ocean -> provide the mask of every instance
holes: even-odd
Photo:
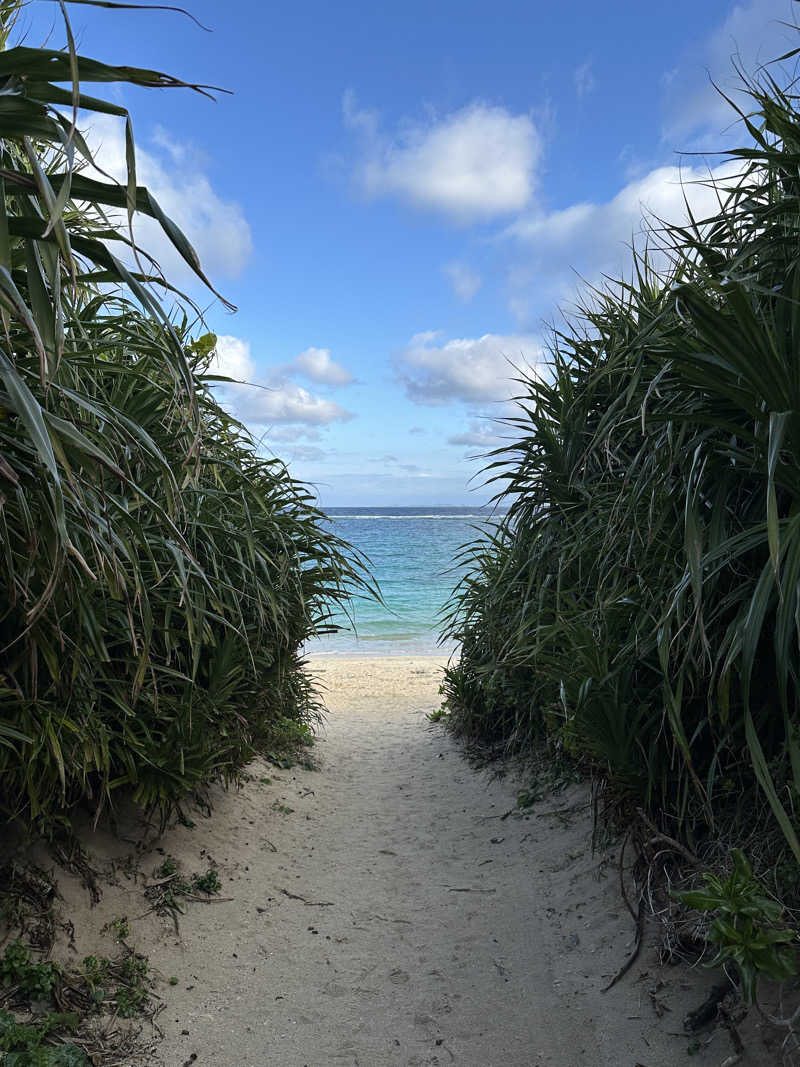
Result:
[[[449,602],[462,570],[455,564],[459,548],[476,537],[480,527],[490,519],[491,510],[472,507],[349,507],[327,509],[327,515],[336,534],[351,543],[369,559],[372,572],[380,587],[385,604],[357,599],[352,602],[354,628],[346,618],[339,618],[347,630],[308,643],[305,650],[310,654],[371,656],[433,654],[449,655],[454,644],[437,644],[440,630],[439,613]]]

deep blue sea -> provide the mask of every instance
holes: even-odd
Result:
[[[437,644],[440,628],[439,613],[448,603],[461,572],[456,563],[459,547],[478,537],[478,529],[491,519],[491,510],[466,507],[433,508],[429,507],[328,508],[327,514],[335,532],[367,556],[382,593],[385,604],[357,599],[352,602],[355,629],[343,618],[347,631],[310,642],[306,650],[312,654],[384,656],[436,653],[448,654],[454,646]]]

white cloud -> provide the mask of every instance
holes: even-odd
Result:
[[[238,398],[236,406],[241,418],[246,421],[266,425],[274,423],[296,423],[323,426],[335,421],[348,421],[353,415],[331,400],[318,396],[290,381],[279,385],[254,388]]]
[[[270,441],[292,443],[303,439],[316,442],[321,440],[322,436],[319,430],[313,427],[298,425],[285,425],[271,427],[267,436]]]
[[[236,277],[244,270],[252,254],[252,238],[249,225],[239,204],[223,199],[214,189],[210,179],[203,171],[206,160],[190,145],[175,141],[165,130],[159,129],[145,148],[139,131],[137,136],[136,153],[137,184],[147,187],[164,211],[184,232],[197,253],[204,271],[212,281],[219,277]],[[126,183],[124,123],[112,116],[94,115],[85,134],[98,164],[108,175],[122,184]],[[169,280],[183,286],[194,277],[155,221],[143,215],[135,215],[134,232],[137,243],[153,255]],[[90,170],[87,174],[104,180],[108,179]]]
[[[517,258],[509,273],[512,309],[521,323],[531,323],[552,312],[554,305],[574,297],[582,279],[591,284],[600,284],[603,276],[620,277],[630,268],[632,242],[641,247],[647,227],[643,220],[643,214],[650,218],[657,231],[658,219],[675,225],[687,220],[687,201],[698,221],[714,213],[718,205],[717,196],[709,184],[711,176],[719,178],[733,174],[736,167],[726,163],[712,172],[699,168],[667,166],[658,168],[626,185],[610,200],[604,203],[582,202],[559,211],[522,216],[506,229],[505,236],[517,243]],[[652,261],[663,265],[664,261],[655,250]],[[658,232],[652,240],[658,244]]]
[[[512,380],[516,375],[516,368],[534,367],[541,358],[541,348],[531,336],[504,336],[487,334],[479,338],[465,338],[443,341],[440,332],[427,331],[414,336],[408,345],[397,357],[399,376],[410,399],[421,404],[435,405],[457,400],[472,403],[507,400],[517,391]]]
[[[442,268],[443,272],[450,282],[456,296],[464,303],[469,303],[480,289],[482,282],[481,276],[464,263],[457,261],[452,261]]]
[[[580,100],[594,91],[596,85],[591,62],[587,61],[575,69],[573,76],[576,94]]]
[[[344,120],[360,141],[360,154],[355,173],[358,184],[368,196],[396,195],[417,206],[440,211],[460,221],[501,216],[521,210],[530,200],[535,186],[535,172],[542,153],[542,139],[529,115],[514,115],[502,107],[477,102],[448,115],[422,122],[405,122],[391,136],[381,133],[378,113],[359,108],[354,93],[349,89],[343,100]]]
[[[220,384],[220,389],[224,400],[239,418],[246,422],[262,425],[283,424],[318,427],[327,425],[335,421],[347,421],[354,415],[329,399],[313,394],[281,375],[259,376],[253,360],[249,342],[230,335],[220,335],[217,340],[216,352],[209,371],[236,379],[236,383]],[[294,428],[292,438],[284,434],[282,440],[296,440],[304,432]],[[278,438],[274,432],[271,437]]]
[[[664,75],[666,117],[663,134],[673,147],[688,148],[683,142],[687,137],[705,133],[718,141],[720,133],[732,124],[736,117],[730,106],[713,87],[712,80],[742,105],[744,99],[737,93],[738,79],[733,68],[734,61],[748,73],[753,74],[759,66],[772,60],[797,45],[797,32],[782,24],[797,22],[797,6],[790,0],[745,0],[733,6],[725,20],[708,39],[688,51],[676,68]]]
[[[215,374],[231,378],[240,383],[252,382],[256,375],[249,343],[237,337],[229,335],[218,335],[216,347],[209,368],[209,373]],[[231,388],[226,384],[224,388]]]
[[[447,438],[447,444],[461,446],[469,446],[473,448],[488,449],[496,447],[502,439],[497,432],[497,424],[492,422],[471,420],[468,429],[461,433],[453,435]]]
[[[329,453],[323,449],[312,446],[305,446],[299,445],[290,450],[289,457],[290,461],[311,462],[317,462],[325,459]],[[274,439],[274,434],[268,434],[269,439]]]
[[[346,385],[354,381],[353,376],[343,367],[332,359],[328,349],[309,347],[287,366],[287,370],[302,374],[314,382],[334,386]]]

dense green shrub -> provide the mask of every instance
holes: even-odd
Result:
[[[58,815],[83,798],[100,807],[118,788],[131,788],[140,805],[168,807],[217,776],[229,777],[289,719],[302,721],[314,715],[315,701],[298,652],[304,640],[327,625],[333,608],[363,581],[358,561],[348,547],[328,532],[307,488],[292,479],[280,461],[263,458],[242,426],[218,404],[209,368],[216,338],[186,325],[192,309],[184,299],[166,313],[153,295],[154,263],[139,249],[135,270],[124,212],[134,221],[140,211],[155,218],[189,265],[205,281],[190,244],[135,178],[133,138],[124,108],[84,95],[85,82],[123,82],[167,88],[185,84],[155,71],[111,67],[75,54],[70,33],[65,52],[8,45],[19,2],[0,0],[0,206],[0,800],[0,809],[25,818]],[[94,111],[119,115],[128,122],[129,178],[127,188],[86,176],[92,156],[72,118]]]
[[[737,179],[715,181],[720,210],[712,217],[650,230],[650,250],[636,255],[632,279],[589,294],[582,311],[552,335],[549,368],[539,377],[521,376],[518,414],[509,421],[511,441],[493,454],[488,473],[502,483],[498,498],[509,508],[493,537],[469,546],[470,568],[457,593],[446,631],[461,642],[461,660],[446,673],[452,727],[470,737],[520,751],[551,744],[589,761],[616,791],[687,831],[705,832],[720,811],[743,805],[752,824],[756,783],[767,803],[761,806],[800,859],[794,809],[800,798],[800,749],[797,738],[800,659],[800,119],[794,90],[765,73],[745,85],[752,111],[744,120],[752,143],[728,154],[739,163]]]

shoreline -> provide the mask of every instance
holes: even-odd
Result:
[[[405,651],[393,653],[373,652],[315,652],[309,653],[304,657],[307,664],[324,663],[339,663],[371,661],[381,662],[386,661],[393,663],[421,660],[433,660],[441,663],[442,667],[446,666],[458,649],[444,655],[436,652],[411,652]]]
[[[405,659],[442,657],[447,661],[459,652],[460,645],[437,646],[434,642],[417,646],[405,641],[394,641],[390,638],[376,638],[365,641],[363,647],[306,647],[303,651],[303,657],[308,660],[319,658],[340,660],[355,659]],[[391,647],[377,647],[385,644]]]

